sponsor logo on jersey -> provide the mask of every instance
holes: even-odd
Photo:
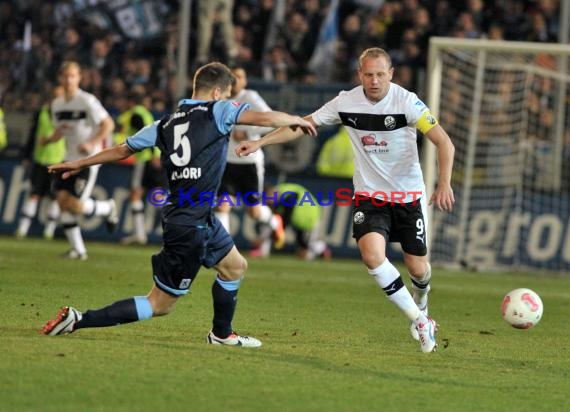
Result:
[[[362,136],[361,139],[363,146],[368,146],[377,144],[376,143],[376,135],[372,133],[371,134]]]
[[[58,121],[63,121],[68,120],[73,121],[87,118],[87,112],[83,110],[61,110],[55,112],[55,116]]]
[[[235,101],[232,101],[232,105],[236,107],[239,107],[241,104],[241,102],[237,101],[233,100]]]
[[[384,153],[388,153],[389,149],[387,148],[388,144],[386,140],[379,138],[373,133],[369,134],[361,137],[361,141],[367,153],[372,154]]]
[[[191,113],[195,111],[207,111],[209,110],[207,106],[198,106],[189,110],[188,113]]]
[[[175,119],[186,116],[186,112],[177,112],[170,116],[170,117],[167,122],[162,125],[162,128],[165,129],[169,126],[171,122]]]

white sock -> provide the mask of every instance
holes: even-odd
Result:
[[[81,255],[85,254],[86,253],[86,249],[83,238],[82,236],[80,227],[77,225],[70,229],[70,232],[73,244],[74,249]]]
[[[86,250],[84,242],[82,237],[80,228],[77,223],[75,216],[70,213],[66,211],[61,213],[61,221],[64,227],[64,232],[72,249],[76,250],[80,254],[85,254]]]
[[[30,218],[32,218],[36,215],[38,207],[38,199],[32,198],[28,198],[30,199],[27,199],[22,209],[22,214]]]
[[[228,233],[230,233],[230,213],[215,211],[215,215],[221,223]]]
[[[32,218],[25,216],[22,215],[19,220],[19,222],[17,230],[17,235],[23,237],[27,236],[30,227],[32,222]]]
[[[135,232],[136,237],[141,239],[146,238],[146,231],[144,215],[144,204],[141,199],[131,203],[131,211],[133,218],[134,234]]]
[[[55,220],[48,220],[44,227],[43,236],[50,239],[53,238],[57,225],[57,221]]]
[[[58,204],[56,200],[52,200],[49,205],[48,207],[47,216],[48,220],[58,221],[57,220],[60,214],[60,209]]]
[[[431,269],[431,265],[426,262],[427,268],[426,272],[422,278],[414,277],[410,275],[410,278],[412,282],[413,297],[416,304],[421,309],[427,308],[428,296],[430,289]]]
[[[264,239],[261,244],[260,247],[261,252],[262,256],[269,256],[271,252],[271,240],[269,239]]]
[[[309,250],[307,258],[309,260],[311,260],[320,255],[324,252],[327,246],[325,242],[321,240],[317,240],[319,241],[310,242],[309,246]]]
[[[91,215],[100,216],[106,216],[110,215],[112,207],[111,206],[111,202],[108,200],[100,201],[102,200],[96,200],[89,198],[83,201],[82,213],[86,216],[93,216]]]
[[[275,230],[279,225],[279,221],[277,217],[273,214],[272,214],[270,219],[269,224],[272,230]]]
[[[38,206],[38,199],[32,198],[28,198],[24,204],[21,210],[21,215],[18,226],[17,231],[18,235],[22,236],[26,236],[28,232],[32,222],[32,220],[35,216],[37,212]]]
[[[137,200],[130,203],[130,205],[131,213],[135,214],[136,213],[145,211],[144,210],[144,204],[142,200]]]
[[[47,238],[53,238],[55,230],[57,226],[57,221],[60,214],[60,209],[58,204],[56,200],[52,200],[48,206],[47,217],[47,221],[44,227],[44,231],[43,235]]]
[[[261,223],[270,224],[272,224],[273,217],[273,213],[269,207],[263,204],[260,208],[260,215],[257,221]],[[272,229],[276,228],[272,225]]]
[[[410,320],[415,321],[422,315],[408,290],[404,284],[402,279],[397,269],[392,265],[390,261],[386,258],[382,264],[376,268],[368,270],[380,287],[386,292],[388,299],[398,307]]]

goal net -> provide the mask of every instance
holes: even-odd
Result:
[[[567,45],[480,40],[433,38],[430,43],[428,75],[428,104],[450,136],[456,148],[452,182],[456,200],[454,212],[431,211],[431,258],[434,263],[453,264],[484,269],[540,269],[570,272],[570,49]],[[423,161],[427,188],[434,188],[437,182],[437,170],[434,146],[427,143]]]

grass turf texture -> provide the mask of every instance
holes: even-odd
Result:
[[[543,411],[570,410],[570,346],[567,323],[570,298],[570,277],[455,272],[435,269],[429,310],[440,324],[437,353],[421,354],[418,343],[410,338],[407,320],[391,305],[358,261],[303,262],[289,256],[277,256],[264,260],[249,260],[250,266],[241,290],[234,326],[239,332],[260,338],[264,344],[259,350],[205,345],[212,315],[210,288],[215,272],[202,269],[189,295],[181,299],[170,316],[112,328],[81,330],[69,336],[47,337],[37,333],[46,321],[54,316],[59,306],[70,305],[80,310],[98,308],[121,298],[146,294],[151,285],[150,256],[158,250],[157,246],[137,247],[89,243],[89,261],[68,261],[57,255],[68,248],[63,241],[22,240],[0,237],[1,372],[0,377],[0,410],[62,411],[91,410],[164,410],[303,411]],[[532,330],[514,330],[501,319],[499,307],[505,292],[518,287],[528,287],[538,292],[545,305],[543,320]]]

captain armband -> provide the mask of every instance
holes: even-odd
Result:
[[[417,129],[424,134],[426,133],[439,123],[438,122],[434,115],[433,116],[429,110],[425,110],[422,114],[419,120],[417,121],[416,126]]]

